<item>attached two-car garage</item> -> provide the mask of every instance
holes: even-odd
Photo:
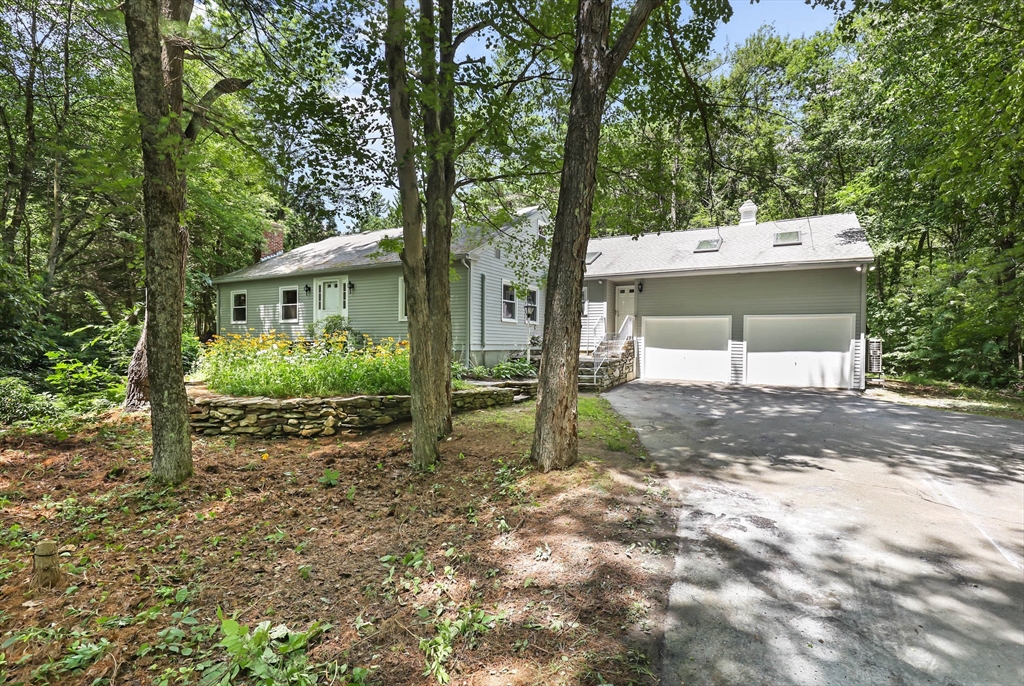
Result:
[[[722,382],[741,380],[748,384],[832,388],[851,388],[855,378],[855,314],[826,314],[822,315],[744,315],[743,320],[743,343],[735,341],[730,345],[732,334],[732,316],[643,317],[642,328],[644,344],[641,373],[643,378]]]

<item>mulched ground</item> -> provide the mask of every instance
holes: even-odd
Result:
[[[171,676],[196,684],[195,664],[225,659],[214,630],[218,608],[250,627],[265,619],[301,631],[317,620],[332,627],[315,641],[308,658],[373,668],[370,684],[430,684],[420,640],[435,637],[437,624],[476,607],[503,618],[473,641],[458,640],[445,664],[454,684],[655,684],[658,630],[671,573],[669,492],[627,428],[609,410],[581,422],[583,461],[572,469],[545,475],[532,472],[524,460],[532,433],[532,404],[458,416],[454,435],[443,444],[443,460],[433,474],[411,470],[406,424],[365,435],[313,440],[198,437],[193,448],[197,475],[179,489],[162,489],[148,483],[148,421],[137,416],[111,418],[64,441],[7,435],[0,445],[0,683],[155,683]],[[64,580],[57,590],[31,589],[31,548],[43,537],[61,544]],[[68,657],[84,644],[103,648],[80,665]],[[180,628],[185,638],[175,639],[168,627]]]

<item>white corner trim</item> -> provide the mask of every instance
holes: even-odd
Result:
[[[403,322],[407,321],[406,287],[404,280],[404,275],[400,275],[398,278],[399,282],[398,313],[398,321]]]

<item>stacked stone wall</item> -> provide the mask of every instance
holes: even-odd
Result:
[[[194,432],[206,435],[241,434],[306,437],[329,436],[344,430],[362,431],[410,419],[411,396],[403,395],[276,399],[261,397],[248,398],[214,395],[194,397],[190,409],[190,423]],[[453,392],[453,412],[460,412],[512,404],[515,391],[510,388],[482,388]]]

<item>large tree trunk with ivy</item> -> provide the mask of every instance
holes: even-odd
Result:
[[[389,92],[389,113],[393,130],[403,223],[403,248],[401,254],[405,281],[410,345],[411,408],[413,421],[412,444],[414,464],[419,468],[428,468],[438,457],[438,439],[451,432],[451,388],[450,371],[452,342],[449,279],[453,208],[451,198],[454,191],[454,154],[450,143],[454,130],[453,48],[451,38],[453,15],[451,0],[440,2],[439,34],[441,41],[440,69],[437,61],[433,3],[429,0],[420,2],[421,19],[417,28],[421,62],[417,70],[424,93],[422,113],[427,160],[425,197],[426,215],[426,241],[423,234],[424,220],[416,161],[415,138],[412,125],[405,38],[407,8],[400,0],[387,0],[388,24],[385,45]]]
[[[182,137],[180,124],[183,52],[180,47],[164,43],[161,33],[161,3],[157,0],[125,0],[124,9],[137,109],[139,113],[144,171],[143,185],[147,303],[145,339],[152,424],[153,476],[158,482],[179,483],[191,476],[193,470],[186,395],[183,377],[181,339],[183,323],[185,266],[188,239],[182,222],[184,207],[185,178],[178,168]],[[167,6],[168,19],[187,22],[192,3],[171,1]]]
[[[580,308],[585,257],[589,240],[602,116],[609,86],[644,27],[651,12],[660,4],[662,0],[637,0],[614,46],[608,46],[613,3],[601,0],[579,0],[576,20],[577,31],[569,111],[558,205],[554,224],[548,274],[542,359],[539,374],[538,395],[532,460],[543,471],[568,467],[576,462],[578,455],[577,413],[579,349],[581,330]]]

